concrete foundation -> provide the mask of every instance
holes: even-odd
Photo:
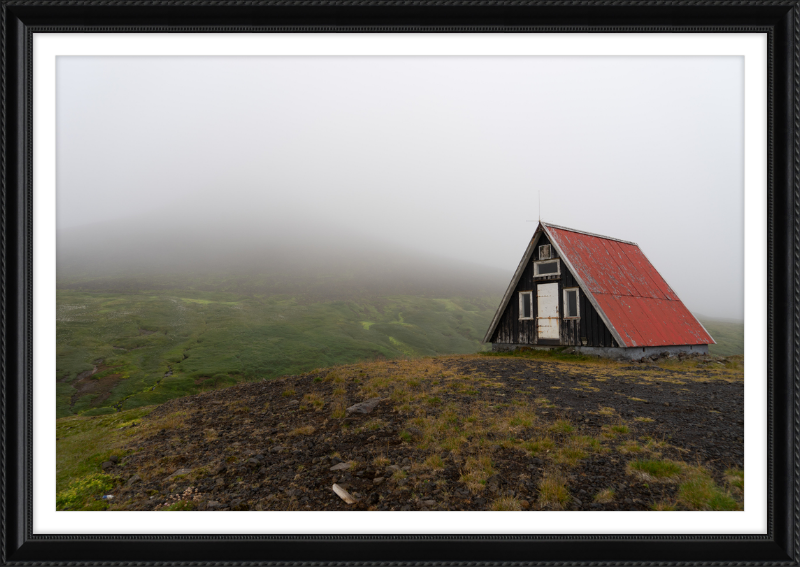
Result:
[[[598,347],[576,346],[571,347],[578,353],[616,359],[636,360],[654,355],[662,355],[668,353],[675,356],[681,353],[686,354],[708,355],[708,345],[669,345],[671,346],[618,348],[606,347]],[[555,346],[497,343],[492,343],[492,352],[506,352],[516,350],[520,348],[542,350],[560,349],[565,347]]]
[[[516,344],[496,343],[492,343],[492,352],[510,352],[522,348],[533,350],[549,350],[564,347],[556,346],[533,345],[527,344]]]
[[[609,358],[622,358],[628,360],[638,360],[644,357],[649,357],[653,355],[663,355],[665,352],[675,356],[681,353],[686,354],[708,355],[708,345],[672,345],[670,346],[648,347],[614,348],[608,347],[574,347],[576,351],[582,354],[593,355]]]

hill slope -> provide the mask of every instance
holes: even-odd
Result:
[[[648,364],[625,364],[557,354],[530,353],[523,356],[463,356],[363,363],[326,369],[273,381],[245,384],[171,401],[154,409],[133,410],[112,416],[66,418],[58,421],[59,509],[105,508],[110,501],[93,499],[103,493],[113,494],[110,510],[342,510],[355,508],[377,510],[503,510],[526,509],[556,510],[741,509],[743,484],[742,462],[743,384],[741,359],[704,358]],[[347,407],[369,399],[378,402],[368,414],[347,411]],[[334,483],[351,493],[359,504],[347,504],[331,490]]]
[[[715,346],[710,344],[709,353],[719,356],[732,356],[744,354],[744,323],[739,321],[714,319],[702,316],[697,317],[716,342]]]
[[[107,413],[137,407],[244,381],[305,372],[320,367],[371,359],[476,352],[509,274],[466,262],[434,257],[331,225],[296,226],[282,221],[276,213],[266,219],[251,214],[200,225],[191,221],[191,209],[176,217],[172,214],[60,231],[58,235],[57,356],[58,416]]]
[[[334,365],[378,358],[414,357],[456,353],[473,353],[486,347],[479,343],[497,304],[498,298],[432,298],[416,296],[395,296],[343,301],[303,302],[304,297],[274,296],[247,296],[223,292],[159,291],[126,294],[62,290],[58,292],[57,355],[57,417],[80,413],[94,415],[161,403],[169,399],[223,387],[241,381],[268,379]]]

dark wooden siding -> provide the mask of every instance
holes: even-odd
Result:
[[[533,262],[538,260],[539,246],[550,244],[546,236],[542,234],[534,250],[532,259],[528,262],[491,339],[492,343],[602,346],[606,347],[617,346],[606,326],[582,290],[579,290],[579,319],[563,319],[564,308],[563,303],[563,288],[580,287],[564,262],[560,262],[560,275],[533,277]],[[527,291],[532,291],[532,313],[536,314],[538,309],[536,290],[536,284],[558,282],[558,292],[559,312],[562,317],[560,321],[560,340],[537,340],[536,320],[519,320],[519,293]],[[557,258],[556,250],[551,246],[552,257]]]

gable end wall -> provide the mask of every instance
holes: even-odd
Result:
[[[560,320],[560,340],[537,341],[536,320],[519,320],[519,293],[523,291],[533,291],[533,313],[537,314],[536,285],[540,283],[550,283],[557,282],[559,286],[559,313],[563,315],[563,288],[580,287],[563,260],[560,267],[561,275],[533,278],[533,262],[538,260],[539,245],[551,244],[546,234],[542,234],[533,253],[532,260],[528,262],[504,312],[489,342],[494,343],[529,345],[582,345],[596,347],[614,347],[618,346],[600,317],[582,290],[579,291],[580,301],[580,320]],[[556,257],[555,247],[551,247],[552,253]]]

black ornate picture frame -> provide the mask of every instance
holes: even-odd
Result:
[[[246,0],[240,1],[152,0],[3,0],[0,14],[2,34],[2,162],[2,357],[2,526],[2,563],[12,565],[41,564],[231,564],[238,563],[349,564],[505,564],[509,563],[574,564],[748,564],[797,565],[800,554],[800,393],[797,381],[800,363],[800,2],[775,0],[757,1],[654,0],[496,1]],[[32,482],[32,369],[35,362],[32,349],[32,221],[33,181],[32,33],[143,32],[172,33],[223,32],[347,32],[556,33],[595,32],[768,33],[768,535],[610,535],[334,536],[168,536],[33,535]]]

